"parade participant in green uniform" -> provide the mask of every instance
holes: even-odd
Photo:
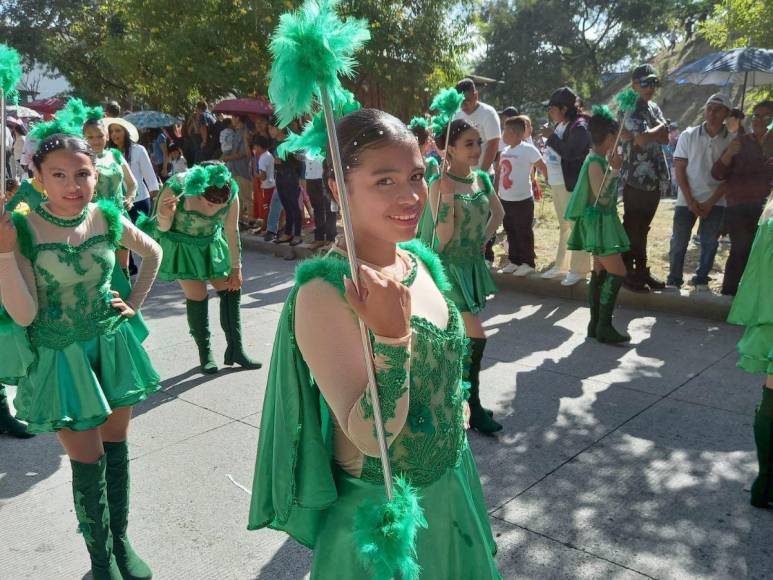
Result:
[[[588,287],[591,316],[587,335],[605,343],[617,343],[631,340],[627,334],[618,332],[611,324],[618,293],[627,273],[621,255],[629,249],[629,240],[618,216],[617,205],[618,175],[622,160],[612,149],[619,126],[608,107],[593,107],[593,114],[588,124],[592,145],[592,151],[585,160],[566,210],[565,218],[575,222],[567,244],[568,250],[582,250],[591,253],[595,259]]]

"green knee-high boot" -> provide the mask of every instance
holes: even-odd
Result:
[[[107,496],[110,518],[110,527],[113,538],[113,553],[124,580],[147,580],[152,578],[152,572],[149,566],[136,554],[129,541],[127,534],[129,507],[130,485],[128,447],[127,442],[103,442],[107,462],[106,473]]]
[[[629,341],[631,337],[626,334],[618,332],[612,325],[612,319],[618,294],[625,277],[615,275],[608,272],[601,287],[599,306],[599,321],[597,326],[596,337],[599,342],[606,343],[619,343]]]
[[[106,459],[103,455],[96,464],[86,464],[71,460],[73,478],[72,483],[75,510],[80,529],[90,555],[93,580],[123,580],[113,553],[113,539],[111,534],[106,485]]]
[[[241,290],[227,290],[218,292],[220,299],[220,321],[227,340],[227,347],[224,359],[224,365],[230,365],[237,364],[247,369],[260,369],[262,364],[245,353],[243,348],[240,311]]]
[[[481,404],[479,394],[479,378],[481,367],[481,363],[486,344],[486,339],[474,338],[470,338],[470,359],[467,376],[470,386],[468,402],[471,414],[470,419],[470,426],[482,433],[487,434],[491,434],[502,430],[503,426],[493,419],[491,414],[484,409]]]
[[[588,338],[596,338],[597,327],[598,325],[601,287],[606,277],[606,271],[597,272],[592,270],[588,286],[588,296],[590,311],[590,319],[587,331]]]
[[[204,374],[213,374],[218,372],[218,368],[213,358],[210,343],[210,334],[208,314],[208,297],[202,301],[186,300],[186,307],[189,330],[198,348],[201,369]]]
[[[759,468],[759,473],[751,488],[751,504],[756,507],[765,508],[770,507],[770,503],[773,499],[773,491],[772,487],[773,473],[773,390],[763,386],[762,400],[756,411],[754,425],[754,432]]]
[[[26,426],[20,422],[11,414],[5,390],[5,386],[0,383],[0,434],[7,434],[12,437],[20,439],[34,438],[33,434],[28,432]]]

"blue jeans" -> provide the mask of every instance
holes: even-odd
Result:
[[[276,234],[278,233],[279,223],[282,209],[282,205],[277,191],[275,187],[274,189],[270,203],[269,212],[267,220],[267,231]]]
[[[676,206],[674,211],[673,228],[669,251],[670,269],[667,284],[680,287],[683,283],[684,261],[694,225],[699,218],[685,206]],[[724,216],[724,207],[714,206],[706,219],[700,218],[698,232],[700,243],[700,252],[699,263],[696,273],[691,280],[692,284],[708,284],[710,271],[713,265],[718,246],[718,239]]]

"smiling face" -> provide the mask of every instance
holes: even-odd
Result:
[[[101,154],[104,150],[107,142],[107,135],[102,125],[86,125],[83,130],[85,139],[97,155]]]
[[[73,216],[79,214],[92,199],[97,181],[97,173],[91,158],[85,154],[61,149],[50,153],[46,156],[37,172],[37,178],[46,191],[48,199],[47,206],[52,213],[62,216]]]
[[[346,180],[353,230],[358,244],[394,244],[415,238],[420,215],[427,199],[427,186],[424,180],[424,161],[415,139],[393,142],[364,150],[359,156],[359,164],[349,171]],[[329,184],[337,200],[338,192],[334,181],[330,179]]]
[[[449,145],[448,150],[451,160],[454,164],[474,166],[477,165],[481,154],[482,142],[479,132],[475,128],[470,128],[463,131],[455,141],[453,145]]]
[[[108,128],[109,137],[113,144],[115,144],[119,149],[124,150],[127,144],[128,136],[125,129],[121,125],[115,124],[110,124]]]

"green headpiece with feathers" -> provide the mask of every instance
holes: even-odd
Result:
[[[230,183],[233,190],[235,184],[230,171],[224,164],[218,163],[204,166],[200,165],[196,165],[186,172],[182,181],[176,179],[170,181],[169,185],[176,195],[182,194],[187,197],[194,197],[203,195],[207,189],[211,187],[222,188]]]
[[[408,129],[412,130],[415,128],[420,128],[425,130],[429,130],[429,124],[426,118],[422,116],[416,116],[411,119],[408,125]]]
[[[30,136],[41,143],[47,138],[55,134],[61,134],[79,137],[83,138],[83,126],[86,121],[94,119],[102,119],[104,115],[102,107],[88,107],[80,98],[70,98],[62,109],[57,112],[53,120],[35,125],[30,132]]]
[[[18,101],[18,95],[16,88],[22,76],[22,68],[19,53],[14,49],[5,44],[0,44],[0,87],[3,91],[7,101],[14,102]]]
[[[606,105],[594,105],[592,108],[592,115],[601,117],[609,121],[615,121],[614,115],[610,108]]]
[[[628,114],[632,112],[636,109],[639,99],[638,93],[629,87],[616,95],[615,100],[618,106],[618,110],[624,114]]]
[[[277,147],[277,155],[284,160],[290,152],[305,151],[308,156],[314,159],[324,159],[326,155],[328,142],[327,129],[323,111],[319,111],[305,125],[302,134],[288,133],[286,139]],[[361,108],[361,104],[355,99],[352,93],[344,89],[345,102],[339,107],[334,109],[334,115],[338,119]]]
[[[347,102],[347,97],[338,75],[350,78],[354,73],[355,61],[352,56],[370,37],[366,20],[350,18],[341,20],[334,10],[341,0],[306,0],[300,10],[282,15],[269,46],[273,59],[270,75],[269,94],[281,127],[285,127],[296,118],[320,106],[323,89],[329,94],[334,109],[341,107]]]

